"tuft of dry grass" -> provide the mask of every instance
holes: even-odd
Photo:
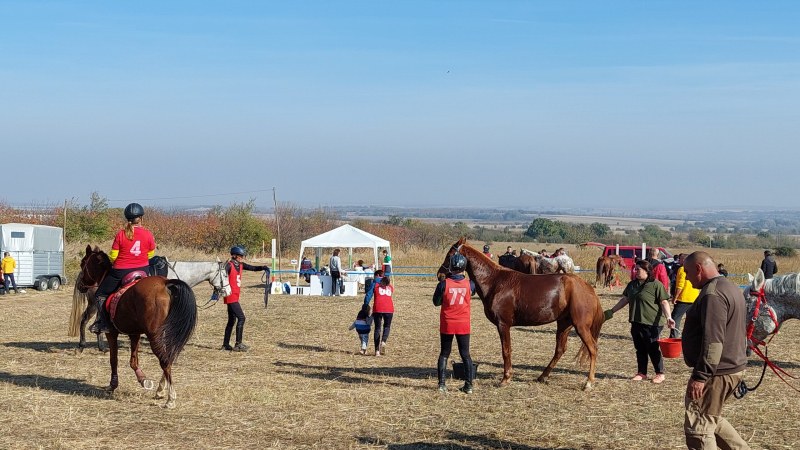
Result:
[[[110,376],[108,356],[92,348],[78,354],[74,340],[66,336],[72,287],[56,292],[36,292],[0,297],[0,313],[5,319],[0,334],[0,406],[5,412],[0,419],[0,448],[132,448],[143,449],[238,448],[540,449],[600,449],[683,448],[682,421],[683,394],[689,371],[680,359],[667,359],[667,381],[661,385],[627,381],[635,371],[635,357],[624,313],[607,322],[601,331],[597,386],[590,392],[580,391],[587,372],[574,361],[580,344],[577,337],[570,337],[567,351],[546,385],[534,381],[553,355],[555,325],[517,328],[512,331],[514,376],[510,387],[497,388],[503,370],[497,331],[484,316],[479,299],[473,298],[472,356],[480,366],[474,395],[467,396],[455,390],[461,383],[449,380],[450,393],[442,395],[436,390],[435,365],[439,347],[438,310],[431,304],[434,278],[403,278],[396,292],[396,312],[386,356],[359,356],[356,332],[346,330],[360,308],[361,298],[333,298],[274,295],[267,310],[262,304],[263,287],[258,273],[244,272],[242,304],[246,314],[245,340],[252,348],[247,354],[219,351],[227,315],[222,304],[200,311],[198,329],[172,370],[178,397],[176,410],[164,410],[152,398],[152,392],[140,388],[127,364],[129,347],[125,338],[120,355],[120,387],[112,397],[102,391]],[[797,426],[800,397],[769,373],[758,391],[726,405],[724,415],[755,448],[791,449],[800,447],[800,430]],[[772,342],[770,354],[779,365],[796,373],[800,370],[799,327],[791,321]],[[143,370],[154,380],[160,377],[157,361],[145,345],[140,358]],[[600,292],[604,308],[613,305],[620,289]],[[210,287],[202,285],[194,289],[201,304],[211,295]],[[752,382],[761,373],[757,361],[752,359],[747,378]],[[439,264],[445,252],[430,252],[426,258]],[[746,263],[757,266],[760,257]]]

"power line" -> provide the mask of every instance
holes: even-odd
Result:
[[[274,189],[262,189],[260,190],[243,191],[237,192],[221,193],[200,195],[186,196],[161,197],[153,198],[139,198],[137,199],[143,201],[166,200],[191,199],[225,196],[245,194],[254,193],[269,192]],[[108,199],[107,202],[122,202],[129,201],[129,199]]]

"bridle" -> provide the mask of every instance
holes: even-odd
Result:
[[[216,273],[209,281],[214,289],[210,299],[204,304],[198,307],[200,310],[207,309],[215,305],[219,299],[220,296],[225,292],[225,288],[230,286],[230,283],[225,284],[225,277],[223,276],[224,266],[225,263],[221,262],[218,262],[218,269]],[[219,277],[219,286],[215,285],[214,282]]]
[[[85,269],[86,262],[88,264],[88,258],[81,267],[81,270],[78,278],[76,281],[76,286],[79,292],[84,292],[88,291],[88,289],[99,286],[99,285],[108,273],[108,269],[105,269],[98,280],[94,279]],[[87,284],[87,281],[91,282],[91,284]],[[85,280],[86,277],[89,280]]]
[[[767,304],[767,299],[763,285],[755,294],[756,300],[751,319],[747,326],[747,332],[746,336],[748,348],[760,358],[764,361],[761,375],[758,382],[754,387],[748,388],[743,379],[734,392],[734,396],[738,399],[740,399],[749,392],[756,390],[760,385],[763,379],[768,366],[776,375],[782,381],[795,391],[800,392],[797,388],[789,383],[784,377],[795,379],[796,377],[779,367],[768,358],[768,345],[774,336],[778,333],[780,325],[774,312]],[[766,306],[771,320],[775,325],[775,329],[766,336],[765,340],[759,340],[753,336],[756,322],[760,314],[760,310],[762,306]],[[763,353],[759,346],[764,346]]]
[[[445,273],[447,275],[452,274],[451,265],[451,259],[454,253],[459,253],[460,249],[463,245],[459,245],[453,244],[449,250],[445,260],[440,266],[438,272],[440,274],[443,268]],[[445,266],[445,262],[447,263]]]

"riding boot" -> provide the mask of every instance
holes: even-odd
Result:
[[[438,382],[438,387],[439,391],[444,392],[446,391],[446,376],[447,358],[441,357],[438,360],[437,368]]]
[[[110,330],[108,314],[106,311],[105,306],[106,297],[102,296],[97,296],[96,301],[97,312],[96,315],[96,321],[89,327],[89,331],[96,334],[108,333],[112,330]]]
[[[465,373],[465,383],[461,390],[461,391],[470,395],[473,391],[473,382],[475,374],[475,369],[471,359],[464,361]]]

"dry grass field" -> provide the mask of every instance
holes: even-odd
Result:
[[[397,277],[395,317],[386,356],[359,356],[356,332],[347,330],[361,305],[361,298],[332,298],[273,295],[266,310],[262,304],[263,286],[257,273],[245,272],[242,304],[246,314],[245,340],[252,348],[247,354],[219,351],[227,312],[222,304],[200,311],[197,331],[173,368],[178,408],[166,411],[153,401],[153,393],[140,388],[127,364],[128,344],[121,350],[120,387],[112,397],[101,390],[109,381],[108,355],[92,349],[77,353],[75,339],[66,336],[72,288],[56,292],[34,292],[0,297],[0,351],[0,449],[58,448],[215,449],[241,448],[536,449],[660,449],[683,448],[682,417],[683,394],[689,371],[680,359],[667,360],[667,381],[661,385],[627,381],[635,370],[634,352],[623,313],[605,324],[601,334],[597,384],[591,392],[580,391],[587,372],[573,359],[579,347],[578,337],[570,337],[569,349],[546,385],[534,381],[550,359],[554,345],[554,326],[516,328],[512,333],[515,376],[509,387],[496,387],[503,369],[497,332],[484,316],[479,299],[474,297],[472,355],[479,366],[475,392],[469,396],[454,390],[461,384],[453,379],[446,395],[436,390],[435,365],[438,352],[438,309],[430,304],[435,279]],[[800,449],[800,396],[768,372],[763,386],[743,399],[728,404],[724,413],[754,448]],[[800,324],[790,321],[772,343],[770,354],[783,368],[800,374]],[[438,265],[444,252],[395,254],[396,265]],[[723,255],[741,265],[730,272],[759,266],[759,251]],[[158,364],[147,347],[141,357],[144,372],[158,380]],[[584,266],[599,254],[597,248],[570,252]],[[600,290],[603,307],[610,307],[621,291]],[[761,367],[754,358],[747,374],[751,382],[759,376]],[[208,285],[194,289],[201,304],[211,295]],[[798,264],[793,260],[778,260],[783,273]],[[491,250],[498,253],[506,243],[496,243]]]

